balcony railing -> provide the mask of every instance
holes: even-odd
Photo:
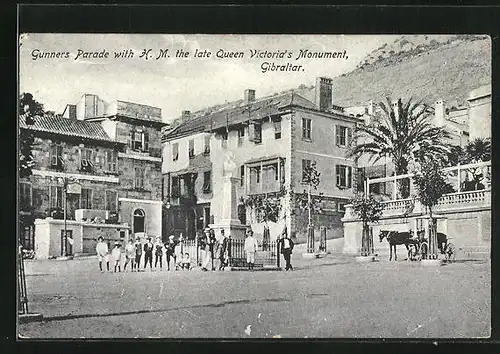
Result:
[[[491,206],[491,190],[486,189],[484,190],[480,190],[463,192],[447,194],[442,197],[438,202],[435,210],[451,209],[457,207],[484,206]]]
[[[491,189],[485,189],[481,190],[454,193],[443,195],[433,209],[436,212],[441,212],[457,210],[469,208],[474,208],[491,207]],[[418,198],[414,199],[410,198],[383,202],[384,206],[383,216],[411,216],[411,214],[425,213],[425,209],[421,204]],[[346,211],[344,218],[353,220],[357,219],[356,215],[353,212],[351,205],[345,205]]]
[[[442,196],[434,208],[437,211],[442,211],[462,208],[480,206],[491,206],[491,191],[489,190],[481,190],[455,193],[447,194]],[[413,212],[419,212],[423,210],[418,199],[413,200],[411,199],[403,199],[401,200],[390,201],[382,202],[385,204],[384,215],[390,215],[407,214]]]

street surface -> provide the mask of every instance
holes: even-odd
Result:
[[[340,254],[333,254],[321,259],[302,260],[299,251],[293,254],[294,271],[218,272],[148,270],[144,272],[99,273],[96,257],[63,261],[26,261],[26,268],[30,312],[42,313],[45,321],[18,325],[21,337],[36,338],[270,338],[274,336],[284,338],[324,337],[365,338],[424,338],[428,337],[453,338],[488,337],[490,333],[491,292],[489,263],[477,261],[459,262],[437,268],[427,267],[405,261],[389,262],[385,258],[378,262],[365,264],[353,262],[355,258]]]

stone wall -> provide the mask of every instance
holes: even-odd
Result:
[[[128,241],[129,233],[129,227],[122,224],[115,225],[107,224],[95,224],[73,221],[67,221],[66,230],[71,231],[73,239],[72,251],[75,256],[83,254],[95,254],[95,248],[98,236],[102,236],[111,248],[115,242],[124,243]],[[35,253],[37,259],[47,259],[61,256],[61,238],[64,228],[64,222],[61,220],[55,220],[49,218],[45,219],[39,219],[35,220]]]

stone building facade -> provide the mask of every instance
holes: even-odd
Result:
[[[355,125],[362,123],[360,119],[344,114],[343,109],[332,104],[332,80],[318,77],[316,84],[316,95],[313,101],[293,92],[257,99],[254,90],[246,90],[242,99],[193,117],[165,134],[163,147],[164,165],[163,175],[171,175],[184,170],[197,175],[196,181],[204,181],[195,185],[194,194],[203,200],[205,210],[209,210],[211,221],[216,224],[220,222],[224,201],[222,197],[222,182],[224,161],[229,157],[237,165],[234,175],[241,179],[236,192],[239,202],[239,219],[244,224],[251,225],[258,237],[262,232],[263,224],[243,202],[248,195],[273,195],[283,188],[288,191],[303,192],[302,175],[303,168],[314,161],[322,178],[316,194],[323,193],[323,212],[313,216],[315,227],[326,226],[331,237],[342,236],[342,223],[343,207],[354,194],[355,162],[345,157]],[[293,237],[305,237],[305,227],[307,223],[307,212],[296,207],[295,202],[285,197],[282,201],[284,208],[279,222],[270,224],[272,238],[286,226]],[[209,170],[211,179],[211,194],[203,193],[205,181],[204,173]],[[202,153],[207,145],[210,153],[204,155],[205,163],[196,160],[198,153]],[[172,165],[170,159],[178,153],[180,164]],[[190,143],[194,139],[194,157],[189,157]],[[172,200],[172,194],[167,192],[165,196],[166,200]],[[165,191],[172,191],[172,179],[168,186]],[[203,214],[203,223],[208,219]]]
[[[19,196],[21,215],[21,244],[33,249],[37,239],[45,236],[36,234],[34,220],[48,218],[63,219],[66,209],[66,220],[74,220],[73,227],[79,223],[100,222],[119,225],[129,232],[117,234],[117,240],[130,234],[161,236],[162,190],[160,129],[164,125],[161,120],[161,112],[158,108],[120,101],[107,104],[105,112],[87,107],[88,103],[101,102],[96,99],[88,99],[96,95],[84,95],[80,104],[67,106],[61,117],[37,117],[33,126],[20,121],[20,129],[30,130],[36,138],[33,150],[34,164],[31,177],[20,181]]]

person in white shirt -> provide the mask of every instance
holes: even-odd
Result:
[[[114,272],[116,272],[118,267],[118,271],[121,272],[121,261],[122,255],[121,246],[119,243],[115,243],[115,246],[112,251],[111,255],[114,262]]]
[[[131,263],[131,270],[132,272],[135,268],[135,247],[133,243],[133,239],[131,238],[130,238],[125,248],[125,256],[124,271],[126,270],[127,264]]]
[[[246,253],[248,268],[249,266],[249,270],[253,270],[255,262],[255,255],[257,250],[258,244],[257,246],[257,241],[253,235],[253,231],[251,229],[247,230],[247,237],[245,240],[244,249]]]
[[[284,233],[284,237],[280,240],[280,244],[281,252],[285,258],[286,264],[285,270],[293,270],[293,268],[291,264],[291,256],[294,245],[293,241],[289,238],[287,233]]]
[[[101,272],[103,272],[102,266],[102,262],[105,261],[107,267],[107,271],[109,271],[108,247],[108,246],[104,241],[103,237],[99,235],[98,240],[98,242],[96,246],[96,252],[98,256],[99,266]]]

